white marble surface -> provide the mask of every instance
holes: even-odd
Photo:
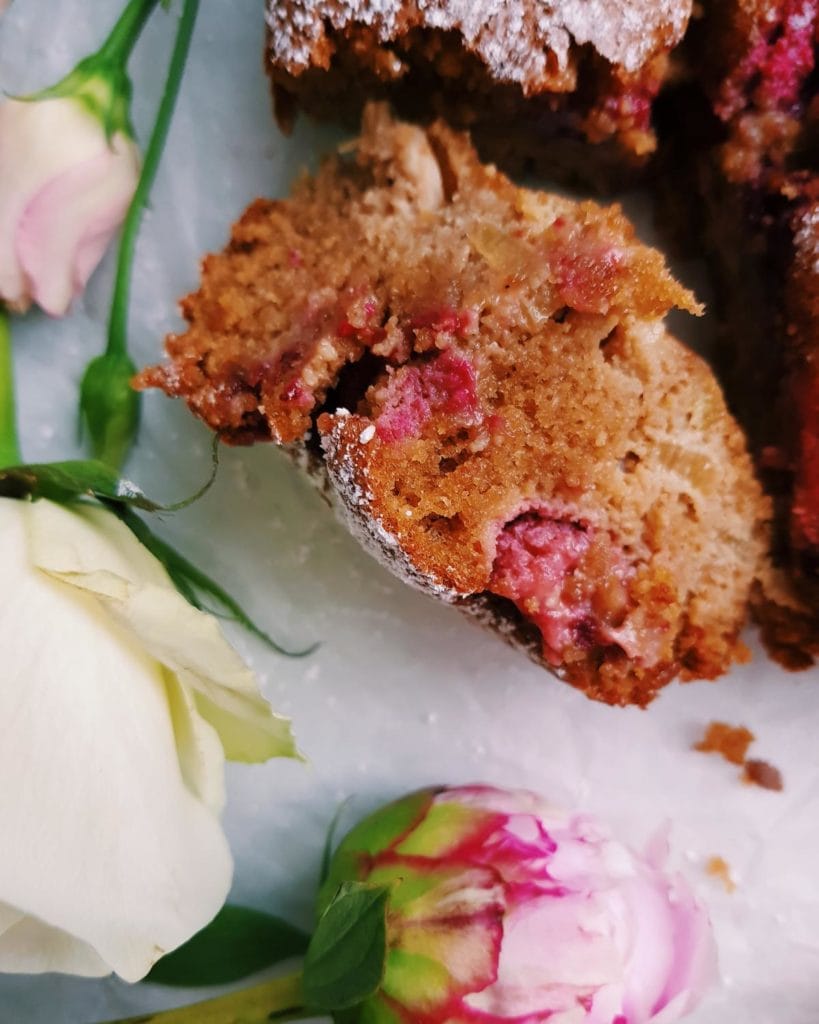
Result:
[[[304,662],[277,658],[237,631],[234,639],[260,672],[267,694],[279,709],[291,715],[310,766],[282,762],[230,769],[226,825],[236,858],[234,897],[308,924],[324,829],[340,799],[353,795],[352,815],[425,783],[478,781],[527,787],[607,816],[624,836],[638,844],[664,820],[672,821],[673,862],[684,870],[710,908],[718,937],[723,981],[691,1019],[692,1024],[815,1024],[819,1017],[819,678],[816,672],[788,676],[761,656],[718,684],[672,685],[647,712],[599,707],[548,676],[453,612],[401,586],[357,548],[311,489],[273,448],[225,452],[217,484],[202,502],[160,524],[163,533],[243,599],[251,613],[292,644],[322,640],[320,652]],[[295,171],[333,141],[332,131],[301,124],[294,138],[285,141],[274,128],[260,57],[262,29],[261,0],[209,0],[203,8],[169,149],[140,241],[130,330],[138,363],[156,359],[164,331],[179,324],[174,300],[196,284],[198,255],[223,243],[231,220],[258,193],[282,194]],[[111,282],[110,262],[97,276],[71,318],[57,323],[35,315],[14,325],[25,452],[30,460],[75,456],[75,389],[85,361],[101,348]],[[21,93],[50,82],[98,39],[119,9],[119,0],[16,0],[0,22],[0,89]],[[0,1024],[83,1024],[191,999],[193,994],[104,981],[0,976]],[[190,493],[208,472],[209,435],[180,405],[150,394],[140,445],[127,469],[151,494],[170,500]],[[786,790],[777,794],[741,785],[736,767],[689,749],[709,719],[748,725],[759,737],[752,751],[782,769]],[[170,44],[172,22],[160,12],[150,25],[133,65],[137,90],[135,121],[144,139]],[[730,895],[703,868],[718,853],[731,865],[738,888]]]

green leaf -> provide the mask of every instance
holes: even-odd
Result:
[[[309,936],[281,919],[254,909],[227,904],[208,925],[185,944],[159,961],[145,980],[163,985],[194,987],[232,983],[289,958],[303,955],[308,948]]]
[[[390,888],[351,882],[341,886],[335,897],[320,918],[306,954],[303,979],[305,1002],[308,1008],[326,1012],[346,1009],[362,1002],[377,991],[383,979],[387,949],[386,916]]]
[[[44,498],[63,503],[83,497],[93,497],[134,507],[147,511],[164,511],[164,507],[152,501],[136,486],[120,478],[116,470],[101,462],[94,460],[73,460],[43,464],[28,464],[11,466],[0,470],[0,496],[20,498],[25,497]]]
[[[0,496],[19,498],[27,497],[49,499],[59,503],[65,503],[81,498],[96,498],[119,507],[135,508],[149,512],[171,512],[183,509],[203,496],[213,483],[218,469],[218,434],[214,439],[212,454],[212,469],[209,478],[194,494],[181,501],[164,505],[151,500],[135,485],[120,477],[116,469],[98,460],[74,460],[41,464],[13,465],[0,469]]]

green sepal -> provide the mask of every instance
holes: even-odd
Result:
[[[153,968],[145,981],[175,987],[197,987],[232,983],[290,958],[304,955],[309,943],[309,936],[281,919],[254,909],[227,904],[208,925],[182,946],[161,959]]]
[[[326,1012],[341,1011],[357,1005],[376,993],[383,980],[387,954],[387,908],[390,888],[349,882],[342,885],[318,921],[305,958],[303,978],[304,1001],[309,1009]]]
[[[423,820],[440,788],[434,787],[415,792],[378,810],[359,823],[345,836],[331,860],[328,873],[319,893],[318,906],[320,912],[326,907],[340,885],[346,881],[361,880],[361,873],[370,869],[371,859],[394,845]]]
[[[100,123],[109,142],[119,132],[133,139],[135,135],[130,115],[133,86],[125,68],[100,52],[85,58],[64,78],[52,86],[31,94],[14,97],[20,101],[31,102],[53,99],[71,99],[77,102]]]
[[[127,62],[144,26],[159,0],[129,0],[106,40],[96,52],[80,61],[70,73],[54,85],[33,94],[17,98],[29,101],[63,98],[75,99],[103,125],[108,141],[119,131],[133,139],[134,133],[130,118],[130,107],[133,88],[126,69]]]
[[[122,464],[133,443],[139,427],[142,396],[131,387],[130,382],[137,369],[127,353],[110,352],[93,359],[88,365],[82,379],[80,390],[79,419],[80,431],[87,431],[94,458],[118,469]]]
[[[484,810],[452,802],[444,802],[433,805],[424,818],[396,847],[396,852],[403,856],[413,857],[438,858],[444,857],[477,833],[489,826],[496,820],[497,816]]]
[[[452,980],[445,966],[428,956],[399,949],[391,949],[388,955],[383,986],[384,993],[403,1007],[429,1011],[444,1005],[451,994]]]

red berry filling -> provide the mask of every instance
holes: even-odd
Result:
[[[601,578],[600,539],[590,526],[570,520],[550,518],[544,511],[533,510],[519,516],[504,526],[498,538],[490,589],[493,593],[511,600],[528,620],[537,626],[542,635],[544,657],[554,666],[571,659],[571,652],[582,652],[598,646],[626,645],[616,626],[621,625],[626,606],[625,582],[631,573],[622,556],[608,551],[608,565]]]
[[[376,430],[382,441],[393,442],[419,437],[424,427],[435,414],[442,413],[455,417],[462,424],[473,422],[478,418],[479,410],[475,371],[470,361],[453,350],[446,350],[421,365],[408,367],[392,375],[387,383],[380,414],[376,420]]]
[[[769,31],[755,42],[726,83],[716,105],[716,113],[726,121],[751,104],[762,109],[789,110],[799,101],[803,83],[814,67],[814,30],[819,9],[816,0],[784,0],[778,19],[771,22]]]

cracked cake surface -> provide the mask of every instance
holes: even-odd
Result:
[[[392,120],[384,106],[368,106],[360,140],[328,160],[315,178],[302,177],[288,200],[256,200],[236,225],[226,251],[204,259],[201,288],[182,302],[188,330],[167,340],[168,363],[142,372],[140,383],[180,397],[229,443],[263,440],[306,446],[319,458],[346,520],[365,545],[402,577],[486,620],[588,695],[615,704],[645,704],[670,678],[716,677],[746,654],[739,638],[751,589],[763,561],[768,513],[740,433],[707,366],[668,334],[662,316],[674,305],[697,313],[695,298],[671,277],[659,253],[641,244],[621,211],[517,187],[493,167],[480,162],[467,139],[438,123],[425,129]]]

